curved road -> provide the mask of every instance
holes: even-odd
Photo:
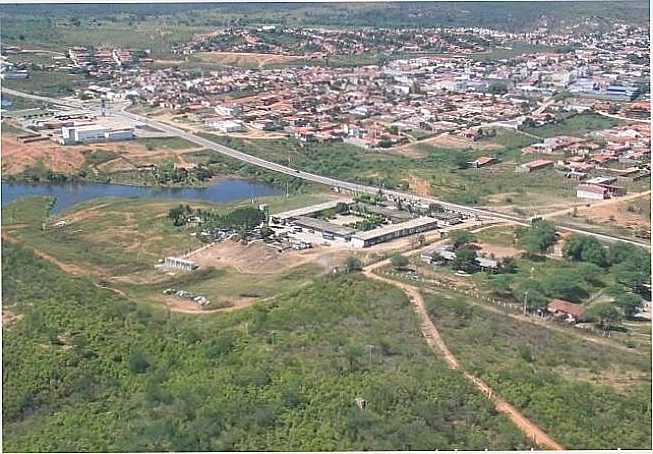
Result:
[[[379,191],[378,187],[364,185],[306,172],[273,162],[227,147],[186,131],[177,127],[140,115],[120,110],[110,110],[111,114],[124,117],[181,138],[229,157],[257,166],[305,180],[355,192],[375,194]],[[384,194],[400,199],[430,203],[437,203],[447,209],[481,217],[502,219],[524,226],[530,223],[528,219],[443,201],[434,198],[417,196],[409,193],[391,190],[383,190]],[[28,94],[14,90],[3,88],[4,92],[11,95],[37,100],[57,105],[79,109],[87,108],[84,103],[77,100],[52,98]],[[650,249],[650,244],[619,237],[606,235],[558,224],[557,229],[592,236],[600,240],[611,242],[619,241]]]

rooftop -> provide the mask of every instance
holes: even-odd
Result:
[[[434,223],[438,223],[436,219],[429,217],[418,217],[402,223],[387,225],[368,231],[356,233],[355,237],[362,240],[368,240],[380,237],[381,236],[407,229],[416,228]]]
[[[338,203],[351,203],[354,201],[349,198],[343,198],[341,199],[333,200],[319,204],[304,207],[279,213],[273,216],[282,219],[287,219],[300,216],[304,216],[326,210],[331,209],[336,207]]]
[[[339,225],[320,219],[302,216],[297,216],[295,222],[299,225],[321,231],[331,233],[342,236],[349,236],[357,232],[356,230],[351,228]]]

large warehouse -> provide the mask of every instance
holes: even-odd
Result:
[[[347,227],[331,223],[320,219],[302,216],[298,216],[293,220],[293,225],[321,232],[324,234],[331,235],[335,238],[340,238],[346,240],[348,240],[357,230]]]
[[[438,224],[438,220],[430,217],[419,217],[406,222],[388,225],[368,231],[357,233],[351,237],[351,243],[353,247],[362,248],[388,241],[408,235],[424,232],[430,230],[436,229]]]

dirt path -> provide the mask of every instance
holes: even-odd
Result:
[[[417,288],[404,283],[392,280],[375,274],[374,270],[388,264],[390,260],[384,260],[371,265],[364,269],[363,274],[369,278],[399,287],[406,293],[412,305],[420,320],[420,329],[430,348],[437,354],[441,355],[451,369],[461,369],[457,360],[448,348],[429,316],[422,296]],[[524,416],[515,408],[494,392],[489,385],[479,378],[463,370],[464,377],[468,380],[489,399],[494,403],[496,410],[507,416],[528,439],[532,440],[541,447],[556,450],[563,450],[565,449],[535,424]]]

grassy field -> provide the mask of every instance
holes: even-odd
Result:
[[[158,312],[133,304],[83,278],[72,278],[30,254],[27,250],[10,244],[3,246],[3,309],[20,317],[3,330],[3,451],[103,451],[340,450],[529,449],[521,434],[457,373],[433,356],[420,335],[412,308],[401,291],[353,276],[325,278],[307,288],[233,314],[194,317]],[[364,412],[353,403],[358,397],[368,401]]]
[[[532,128],[525,128],[524,131],[525,132],[539,136],[543,138],[565,135],[581,137],[590,132],[609,128],[622,124],[619,120],[605,117],[595,114],[579,114],[555,124]]]
[[[43,96],[56,97],[67,96],[73,94],[75,89],[81,86],[83,80],[82,76],[50,71],[30,71],[30,78],[25,80],[4,80],[2,85],[7,88],[39,95]],[[20,108],[27,108],[22,106]],[[17,106],[14,110],[18,109]]]
[[[538,206],[567,201],[575,197],[575,185],[552,169],[540,171],[532,174],[515,174],[515,165],[533,159],[520,154],[521,147],[533,143],[533,139],[520,134],[503,132],[497,135],[497,142],[504,148],[490,152],[478,150],[474,151],[442,149],[426,144],[416,144],[424,158],[414,158],[385,153],[381,151],[368,151],[345,143],[313,144],[301,148],[289,140],[244,140],[204,134],[208,138],[262,158],[285,164],[290,160],[291,166],[307,171],[340,178],[350,181],[390,188],[408,189],[410,178],[416,178],[426,182],[432,195],[454,202],[483,205],[508,204],[517,206],[529,211],[536,210]],[[502,161],[498,164],[481,169],[459,169],[458,164],[461,159],[465,161],[487,154],[495,156]],[[505,197],[512,198],[508,202]]]
[[[651,389],[650,357],[630,355],[602,346],[581,342],[567,335],[517,321],[470,304],[466,297],[441,291],[425,294],[430,314],[451,350],[462,363],[491,384],[497,392],[505,397],[569,449],[603,449],[619,447],[623,449],[651,449]]]
[[[164,17],[116,15],[102,18],[79,15],[63,16],[40,16],[26,15],[14,15],[3,17],[2,39],[8,45],[16,45],[24,47],[65,52],[68,47],[76,46],[93,47],[120,47],[140,49],[151,49],[153,56],[169,56],[172,45],[190,40],[195,33],[210,31],[209,27],[187,25],[175,20],[168,20]]]
[[[137,142],[142,144],[149,150],[156,150],[160,149],[169,150],[183,150],[193,148],[197,148],[197,145],[182,138],[174,137],[164,138],[143,138],[137,139]]]
[[[15,202],[2,210],[3,227],[11,239],[29,247],[59,263],[61,267],[76,275],[88,275],[103,281],[111,281],[113,286],[147,302],[161,303],[161,290],[179,284],[179,276],[171,277],[154,269],[154,265],[167,256],[177,256],[199,247],[203,244],[186,230],[173,226],[167,215],[169,209],[187,202],[176,200],[154,200],[98,199],[82,203],[57,216],[50,216],[47,225],[58,219],[64,219],[69,223],[63,228],[42,228],[51,198],[29,198]],[[303,285],[325,270],[319,267],[305,266],[254,277],[227,266],[216,266],[214,270],[210,269],[185,284],[187,290],[205,294],[217,304],[231,303],[247,295],[264,298]],[[290,197],[262,197],[256,203],[267,203],[273,213],[327,200],[326,193]],[[250,202],[236,202],[224,205],[218,205],[194,201],[188,201],[193,208],[214,209],[225,212]]]

